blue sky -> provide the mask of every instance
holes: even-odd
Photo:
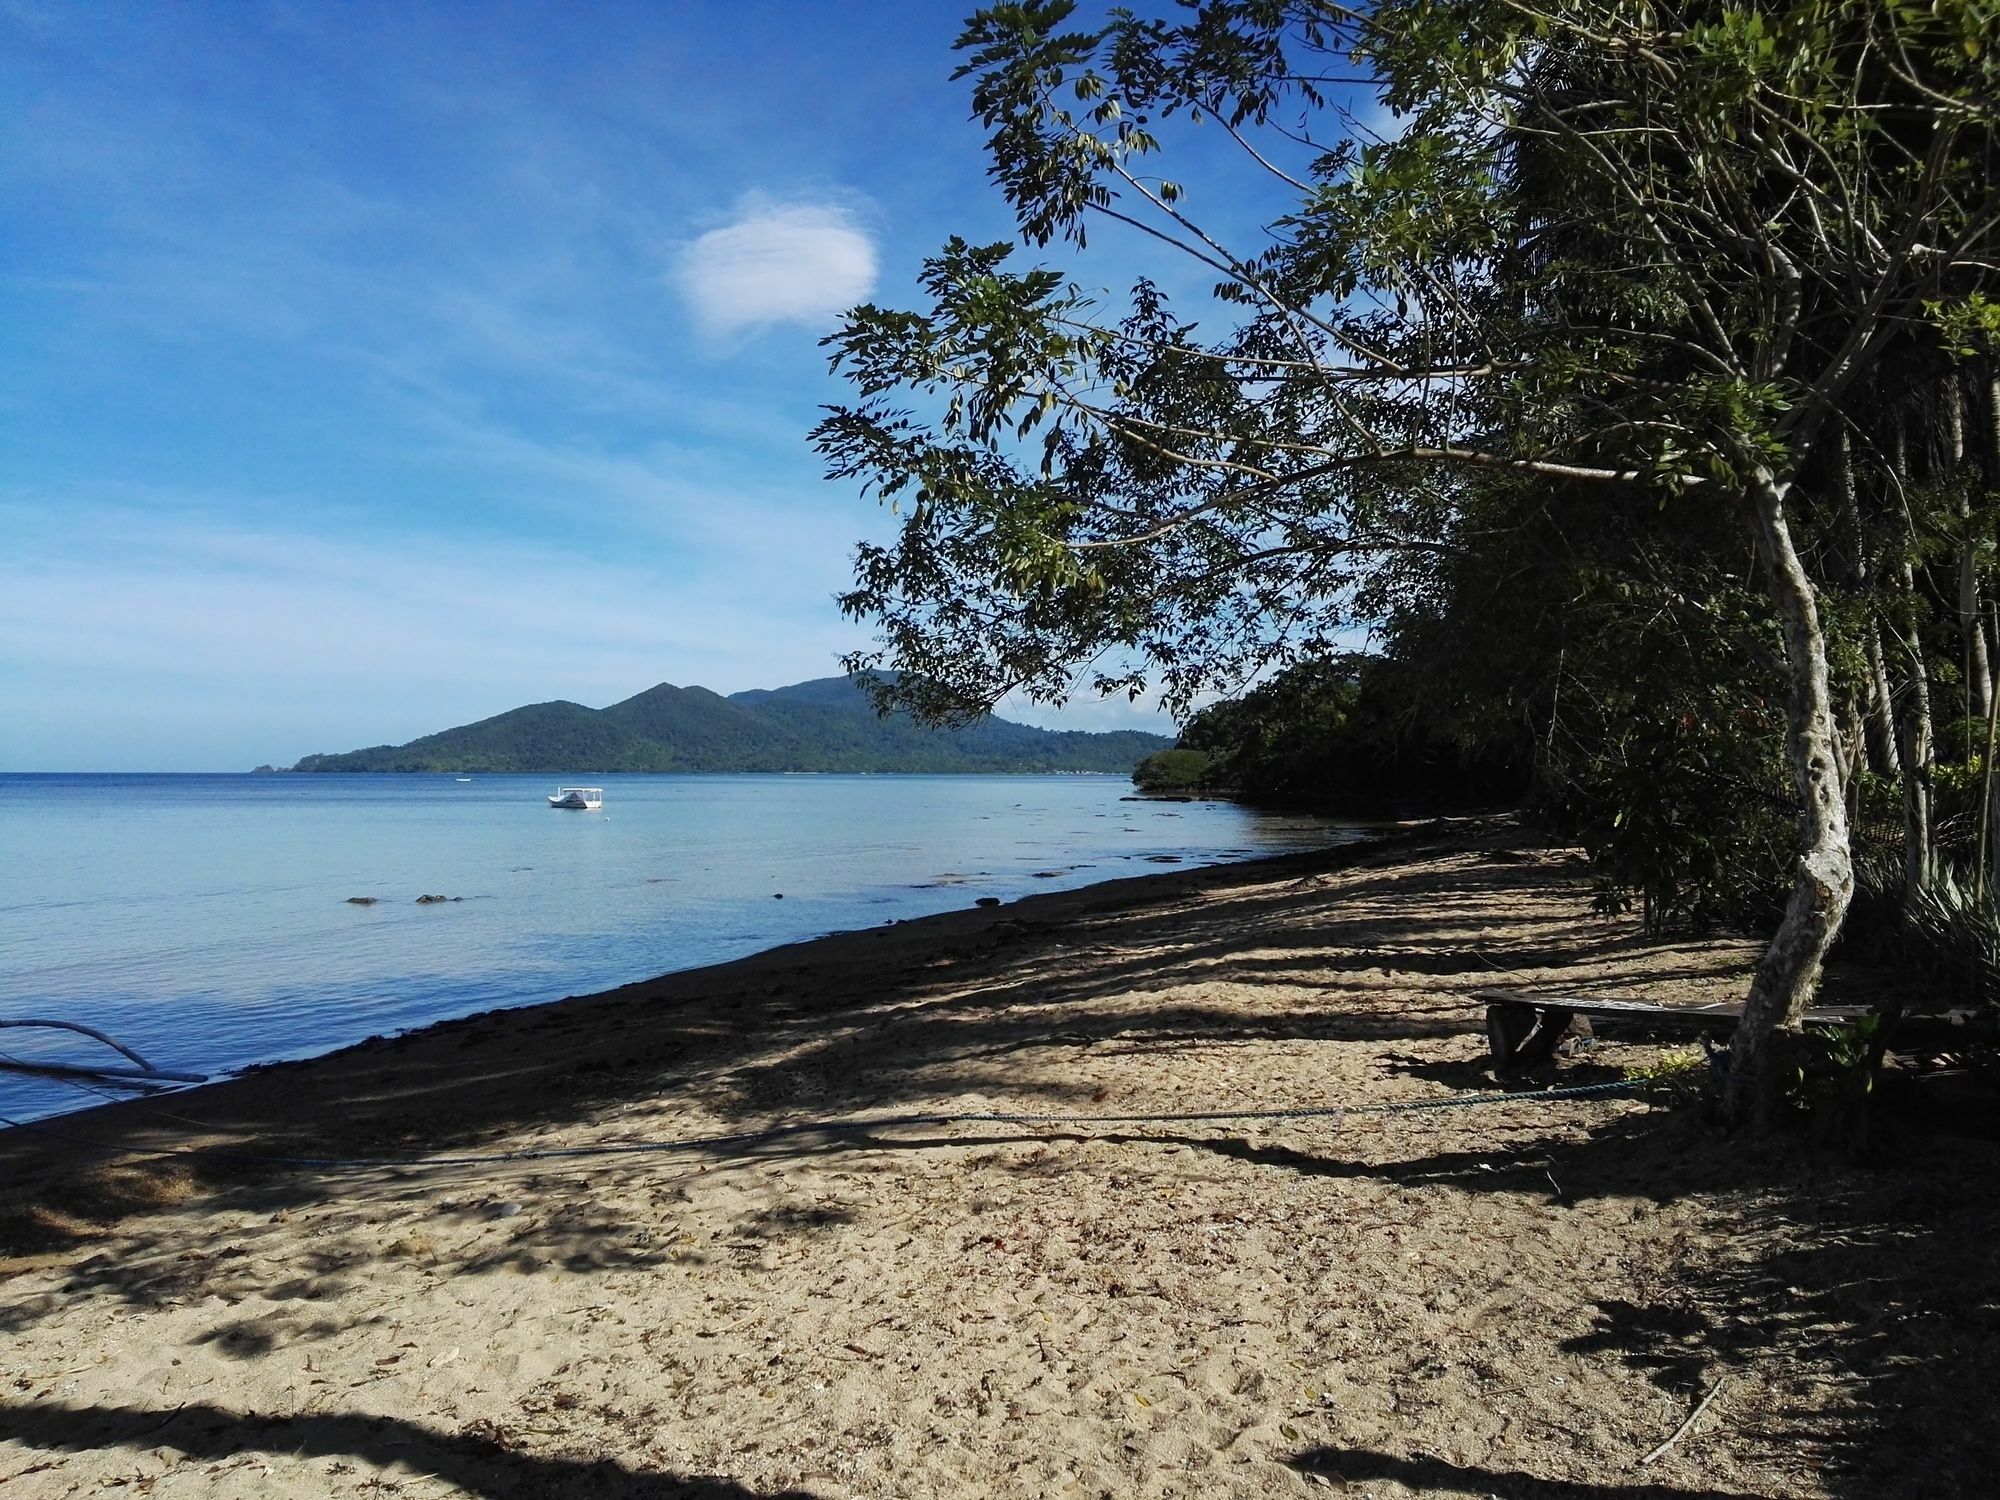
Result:
[[[829,674],[866,633],[834,608],[855,540],[885,528],[875,503],[824,481],[805,439],[821,403],[842,397],[816,342],[857,299],[909,302],[917,265],[949,235],[1007,236],[950,47],[966,7],[954,3],[402,4],[95,4],[0,0],[0,627],[0,769],[231,769],[408,737],[547,697],[603,705],[664,679],[730,691]],[[1122,702],[1025,717],[1089,727],[1172,726]]]

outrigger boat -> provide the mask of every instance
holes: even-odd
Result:
[[[0,1019],[0,1027],[56,1029],[80,1034],[106,1044],[132,1061],[132,1067],[99,1065],[85,1063],[23,1059],[10,1056],[0,1059],[0,1069],[59,1077],[96,1078],[113,1082],[158,1086],[174,1083],[196,1084],[208,1081],[205,1074],[157,1068],[136,1051],[93,1027],[63,1020],[23,1019]]]
[[[577,787],[561,787],[547,799],[551,808],[579,810],[592,810],[601,808],[603,804],[603,792],[602,788]]]

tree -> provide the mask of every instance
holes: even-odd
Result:
[[[1694,507],[1725,514],[1747,542],[1781,642],[1786,754],[1799,803],[1798,853],[1784,916],[1754,979],[1732,1056],[1731,1108],[1747,1115],[1768,1086],[1775,1033],[1798,1023],[1853,891],[1843,752],[1821,594],[1800,541],[1802,490],[1853,423],[1855,395],[1941,323],[2000,328],[1988,289],[1996,274],[1992,9],[1982,0],[1806,0],[1751,12],[1720,4],[1566,0],[1540,10],[1500,0],[1389,0],[1364,8],[1305,0],[1211,0],[1167,20],[1114,12],[1099,29],[1070,30],[1070,0],[1025,0],[980,11],[961,40],[976,114],[990,129],[991,170],[1030,245],[1086,247],[1091,228],[1111,224],[1186,258],[1215,279],[1212,335],[1144,281],[1116,319],[1056,270],[1018,267],[1011,247],[951,243],[925,268],[925,312],[859,308],[830,343],[861,399],[831,412],[815,434],[833,476],[859,479],[906,510],[895,545],[863,548],[847,608],[880,624],[882,644],[850,664],[908,672],[891,694],[933,718],[966,714],[1012,688],[1059,699],[1081,671],[1101,690],[1157,688],[1172,705],[1388,611],[1423,558],[1480,543],[1468,521],[1481,474],[1599,489],[1638,525]],[[1194,213],[1195,194],[1147,171],[1166,131],[1217,130],[1288,203],[1256,243],[1234,245]],[[1357,90],[1396,113],[1396,132],[1372,139],[1342,108]]]
[[[1183,746],[1176,746],[1152,754],[1139,762],[1132,774],[1133,783],[1143,793],[1193,793],[1205,789],[1205,779],[1211,765],[1211,758],[1203,751]]]

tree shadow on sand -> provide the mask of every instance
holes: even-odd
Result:
[[[1624,1361],[1689,1409],[1719,1380],[1736,1383],[1709,1419],[1774,1459],[1807,1458],[1830,1493],[1862,1500],[1885,1496],[1979,1494],[1989,1487],[1993,1431],[1989,1394],[2000,1381],[2000,1285],[1994,1277],[2000,1206],[1965,1182],[1991,1180],[2000,1156],[1990,1143],[1909,1139],[1903,1147],[1966,1152],[1955,1161],[1898,1159],[1895,1170],[1867,1169],[1787,1141],[1730,1142],[1693,1114],[1645,1113],[1507,1142],[1371,1160],[1363,1118],[1305,1129],[1292,1141],[1177,1129],[1088,1133],[1032,1131],[841,1138],[814,1143],[819,1151],[961,1149],[1087,1141],[1212,1154],[1278,1173],[1420,1186],[1445,1192],[1534,1194],[1556,1215],[1593,1199],[1665,1202],[1688,1197],[1728,1204],[1737,1237],[1690,1252],[1639,1299],[1594,1296],[1588,1283],[1574,1289],[1593,1327],[1561,1343],[1565,1353]],[[1350,1480],[1395,1479],[1425,1494],[1719,1496],[1725,1492],[1660,1485],[1571,1484],[1429,1460],[1330,1452],[1299,1466]],[[1854,1399],[1827,1406],[1814,1393],[1830,1385]]]
[[[311,1160],[478,1152],[601,1122],[609,1111],[663,1097],[683,1097],[723,1120],[767,1118],[775,1111],[853,1112],[931,1093],[1000,1086],[1064,1098],[1060,1083],[1011,1074],[1003,1059],[1061,1034],[1168,1043],[1199,1036],[1437,1036],[1469,1024],[1449,993],[1429,1019],[1368,1014],[1343,995],[1310,1014],[1245,1020],[1174,1002],[1137,1009],[1119,1003],[1136,987],[1164,988],[1190,976],[1304,984],[1344,939],[1374,960],[1456,964],[1417,890],[1465,899],[1558,875],[1536,869],[1461,867],[1448,877],[1394,870],[1420,842],[1404,839],[1232,867],[1187,871],[843,935],[556,1005],[473,1016],[391,1042],[379,1038],[304,1065],[267,1068],[195,1094],[95,1108],[52,1125],[0,1133],[0,1254],[57,1248],[217,1188],[255,1191],[253,1208],[271,1213],[319,1199],[326,1175]],[[1292,878],[1274,891],[1251,890],[1211,910],[1191,896],[1272,876]],[[898,1064],[864,1066],[879,1027],[895,1029]],[[1395,894],[1390,908],[1363,911],[1373,894]],[[1350,873],[1341,890],[1319,890],[1326,876]]]
[[[127,1215],[117,1247],[71,1265],[64,1297],[108,1295],[141,1305],[254,1281],[253,1259],[219,1245],[193,1261],[145,1215],[222,1187],[233,1212],[278,1216],[345,1193],[418,1196],[438,1173],[386,1167],[358,1177],[256,1159],[463,1152],[547,1141],[578,1125],[607,1140],[698,1134],[648,1111],[661,1100],[688,1099],[725,1127],[906,1108],[914,1101],[988,1090],[1017,1100],[1008,1109],[1107,1113],[1065,1067],[1029,1077],[1019,1059],[1034,1048],[1140,1050],[1242,1042],[1414,1042],[1478,1034],[1479,1012],[1466,995],[1481,973],[1616,955],[1623,986],[1687,978],[1678,953],[1579,918],[1574,947],[1551,947],[1548,923],[1510,916],[1487,897],[1570,887],[1561,867],[1474,864],[1410,874],[1366,867],[1410,856],[1358,846],[1266,866],[1296,880],[1208,905],[1188,898],[1246,881],[1243,869],[1207,870],[845,936],[558,1007],[479,1017],[153,1107],[136,1104],[65,1122],[58,1132],[128,1151],[219,1143],[227,1153],[107,1167],[97,1149],[13,1131],[0,1138],[2,1248],[39,1230],[53,1243]],[[1386,1158],[1359,1128],[1262,1129],[1225,1125],[1094,1126],[1087,1139],[1189,1149],[1281,1175],[1382,1180],[1447,1193],[1530,1193],[1556,1214],[1593,1199],[1712,1199],[1742,1227],[1730,1254],[1689,1262],[1641,1299],[1576,1296],[1593,1321],[1571,1352],[1625,1361],[1690,1403],[1719,1372],[1772,1366],[1852,1386],[1842,1428],[1830,1428],[1804,1386],[1731,1420],[1762,1445],[1806,1444],[1829,1465],[1823,1481],[1841,1495],[1977,1492],[1991,1445],[1984,1397],[2000,1380],[2000,1314],[1992,1272],[2000,1220],[1982,1191],[2000,1157],[1990,1145],[1904,1152],[1895,1175],[1866,1173],[1783,1146],[1726,1141],[1691,1119],[1656,1113],[1538,1117],[1532,1094],[1462,1115],[1449,1147]],[[350,1452],[396,1439],[431,1445],[417,1462],[479,1494],[742,1495],[734,1484],[511,1454],[490,1433],[452,1436],[356,1416],[262,1420],[209,1411],[219,1442]],[[682,1160],[753,1162],[1087,1138],[1081,1132],[1042,1128],[823,1130],[692,1143]],[[501,1269],[591,1273],[652,1263],[615,1214],[534,1212],[465,1274]],[[1716,1492],[1554,1484],[1511,1473],[1349,1451],[1324,1472],[1446,1493],[1701,1495]],[[298,1307],[279,1336],[325,1337],[319,1305],[367,1269],[385,1235],[332,1235],[263,1295]],[[589,1173],[600,1188],[661,1171],[653,1158],[490,1169],[449,1213],[479,1215],[496,1192],[525,1197],[539,1174]],[[41,1410],[75,1442],[126,1442],[182,1414]],[[1172,986],[1225,978],[1293,989],[1285,1003],[1250,1017],[1206,1006]],[[1477,1066],[1398,1053],[1377,1060],[1435,1087],[1481,1090]],[[744,1234],[823,1233],[840,1222],[779,1209]],[[217,1333],[252,1354],[273,1329],[232,1326]],[[1425,975],[1419,1001],[1372,969]],[[24,1327],[58,1307],[14,1306],[5,1326]],[[1476,928],[1483,972],[1450,950]]]
[[[2000,1378],[2000,1290],[1994,1278],[2000,1214],[1989,1193],[1966,1183],[1992,1181],[1996,1154],[1983,1148],[1958,1161],[1900,1162],[1895,1170],[1844,1170],[1824,1160],[1754,1160],[1729,1185],[1751,1201],[1738,1210],[1738,1243],[1690,1263],[1643,1300],[1595,1299],[1592,1330],[1563,1344],[1571,1354],[1619,1358],[1689,1403],[1720,1381],[1750,1387],[1769,1371],[1788,1372],[1771,1398],[1732,1400],[1725,1390],[1721,1418],[1768,1449],[1818,1454],[1824,1464],[1820,1479],[1833,1494],[1856,1497],[1970,1495],[1990,1489],[1994,1435],[1991,1394]],[[1828,1406],[1805,1398],[1816,1385],[1850,1394],[1854,1404]],[[1963,1143],[1933,1140],[1928,1149],[1950,1153]]]
[[[1458,1465],[1437,1458],[1401,1457],[1369,1450],[1322,1447],[1303,1451],[1285,1461],[1298,1472],[1350,1486],[1370,1482],[1396,1482],[1418,1494],[1440,1496],[1462,1495],[1495,1500],[1756,1500],[1743,1492],[1639,1482],[1596,1483],[1545,1479],[1518,1471]]]
[[[810,1491],[756,1491],[727,1478],[639,1471],[609,1459],[590,1460],[527,1452],[505,1434],[481,1423],[455,1435],[396,1418],[343,1414],[260,1417],[194,1402],[163,1411],[126,1406],[77,1408],[56,1403],[0,1404],[0,1440],[11,1440],[34,1452],[83,1452],[121,1446],[140,1451],[171,1449],[193,1462],[212,1463],[255,1453],[295,1459],[355,1460],[382,1470],[397,1465],[444,1479],[464,1494],[505,1500],[808,1500]]]

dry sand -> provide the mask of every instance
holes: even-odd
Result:
[[[1789,1145],[1731,1146],[1689,1112],[1638,1099],[1526,1096],[1472,1108],[1270,1122],[911,1126],[619,1157],[425,1169],[309,1170],[206,1157],[113,1158],[18,1131],[0,1144],[0,1500],[47,1496],[1272,1496],[1807,1496],[1986,1493],[1999,1347],[1991,1145],[1905,1141],[1892,1170]],[[1576,863],[1486,825],[1333,854],[1148,878],[821,941],[552,1007],[485,1016],[205,1090],[65,1119],[62,1134],[125,1146],[307,1156],[484,1152],[694,1139],[824,1116],[879,1112],[1161,1112],[1375,1105],[1487,1090],[1478,985],[1543,983],[1616,994],[1710,999],[1740,989],[1752,949],[1744,941],[1654,942],[1592,912]],[[1607,1080],[1653,1049],[1620,1044],[1560,1065],[1559,1083]],[[1720,1381],[1721,1393],[1662,1457],[1642,1464]]]

